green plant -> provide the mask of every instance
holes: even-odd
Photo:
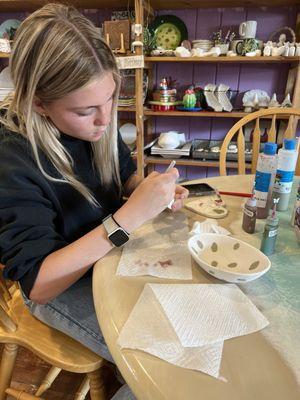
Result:
[[[156,38],[155,37],[150,31],[147,26],[146,28],[145,26],[143,34],[144,53],[148,56],[151,52],[153,50],[157,48]]]

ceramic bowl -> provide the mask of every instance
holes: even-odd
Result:
[[[236,283],[246,282],[254,280],[261,276],[268,271],[271,265],[269,258],[264,255],[260,250],[238,239],[229,236],[218,234],[205,233],[193,236],[189,239],[188,244],[189,251],[196,262],[208,273],[219,279],[229,282]]]

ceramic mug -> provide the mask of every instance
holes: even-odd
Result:
[[[230,50],[239,55],[243,55],[243,45],[244,39],[240,39],[236,40],[233,40],[230,45]],[[263,42],[261,40],[257,40],[256,38],[257,49],[258,49],[262,50],[263,46]]]
[[[246,22],[242,22],[239,27],[239,33],[240,37],[244,39],[249,38],[255,38],[256,34],[257,26],[257,21],[244,21]]]

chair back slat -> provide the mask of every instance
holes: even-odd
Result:
[[[295,118],[294,116],[290,116],[288,122],[286,129],[283,136],[284,140],[286,138],[291,139],[289,138],[294,138],[294,136],[295,136],[293,132],[295,131]]]
[[[260,120],[258,117],[255,122],[255,125],[253,133],[252,153],[251,172],[253,174],[255,173],[257,164],[258,156],[260,149],[260,137],[261,133],[260,126]]]
[[[238,173],[244,173],[246,167],[245,156],[239,153],[244,153],[245,145],[244,139],[242,140],[241,136],[242,128],[248,123],[255,120],[256,121],[253,135],[253,150],[252,157],[251,172],[255,173],[260,144],[260,131],[259,120],[260,118],[272,116],[272,120],[270,129],[268,133],[268,140],[270,141],[276,142],[276,119],[278,119],[278,115],[289,116],[288,126],[285,133],[285,137],[291,138],[295,137],[296,129],[296,123],[299,119],[300,115],[300,108],[274,108],[270,109],[265,109],[254,112],[247,115],[237,122],[228,132],[223,141],[220,152],[219,167],[219,172],[221,176],[227,175],[226,168],[226,157],[229,143],[238,132]],[[300,173],[300,162],[299,160],[296,170],[296,175]]]
[[[270,128],[268,132],[268,141],[271,142],[276,143],[276,115],[275,113],[272,117],[272,120]]]
[[[237,140],[238,150],[238,173],[241,174],[245,174],[245,141],[243,129],[244,128],[240,127],[238,136]]]

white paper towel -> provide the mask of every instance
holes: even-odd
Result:
[[[193,369],[201,371],[217,378],[219,377],[219,372],[223,345],[222,341],[211,345],[195,348],[186,348],[182,346],[154,293],[150,285],[147,284],[138,300],[122,330],[118,339],[118,344],[123,348],[137,349],[145,351],[166,361],[184,368]]]
[[[206,233],[213,233],[226,235],[230,235],[231,233],[226,229],[221,226],[219,226],[217,220],[208,218],[202,222],[196,221],[193,226],[192,230],[190,231],[190,235],[192,236],[197,234]]]
[[[259,330],[268,325],[268,321],[236,285],[232,284],[191,284],[177,285],[169,284],[165,285],[157,284],[150,285],[174,329],[182,345],[186,347],[195,347],[210,344],[227,339],[248,334]]]
[[[189,253],[187,245],[188,235],[188,223],[187,219],[183,213],[175,215],[176,217],[169,213],[162,213],[159,217],[142,226],[142,227],[132,234],[130,240],[123,249],[120,259],[117,271],[117,275],[128,276],[133,276],[150,275],[162,278],[171,279],[179,279],[188,280],[192,279],[191,257]]]
[[[222,356],[223,340],[257,331],[265,327],[269,323],[266,319],[236,285],[208,284],[146,284],[141,296],[133,309],[119,336],[118,343],[122,348],[140,349],[156,356],[173,364],[186,368],[198,370],[218,378]]]

